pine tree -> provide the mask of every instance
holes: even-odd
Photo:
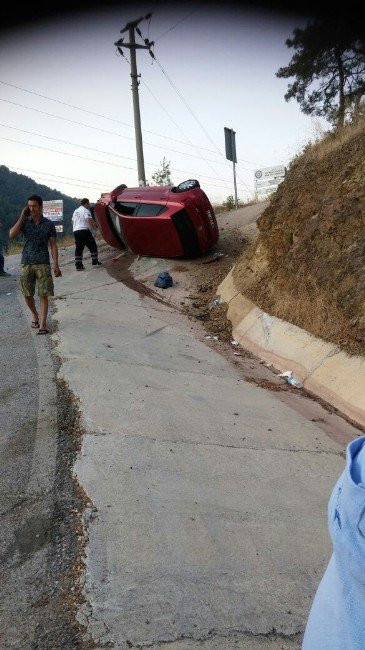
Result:
[[[293,37],[286,40],[286,45],[296,51],[288,66],[280,68],[275,75],[279,78],[295,78],[294,82],[289,85],[284,100],[296,99],[305,114],[325,117],[334,126],[339,127],[343,125],[346,119],[358,119],[362,97],[365,93],[365,48],[362,28],[351,19],[347,19],[342,16],[341,23],[338,19],[318,18],[304,29],[296,28],[293,32]]]

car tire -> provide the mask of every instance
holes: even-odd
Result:
[[[195,179],[189,179],[187,180],[182,182],[171,190],[174,192],[177,193],[188,191],[193,189],[200,188],[200,186],[199,182]]]

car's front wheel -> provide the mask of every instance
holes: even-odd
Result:
[[[200,186],[199,182],[195,179],[189,179],[185,181],[180,183],[180,184],[173,188],[173,191],[177,193],[182,192],[188,191],[193,189],[200,188]]]

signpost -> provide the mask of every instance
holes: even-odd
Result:
[[[284,179],[286,172],[286,166],[271,166],[273,167],[262,168],[254,171],[256,199],[261,199],[268,198],[277,188]]]
[[[237,191],[236,178],[235,164],[237,163],[236,151],[236,147],[235,136],[236,132],[231,129],[227,127],[224,127],[225,141],[226,158],[232,161],[233,165],[234,190],[235,196],[235,208],[238,209]]]

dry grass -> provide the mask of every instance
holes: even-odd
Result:
[[[320,161],[330,154],[342,147],[354,137],[355,137],[365,130],[365,119],[361,119],[357,124],[348,124],[333,132],[323,134],[314,142],[307,145],[300,156],[309,161]]]

